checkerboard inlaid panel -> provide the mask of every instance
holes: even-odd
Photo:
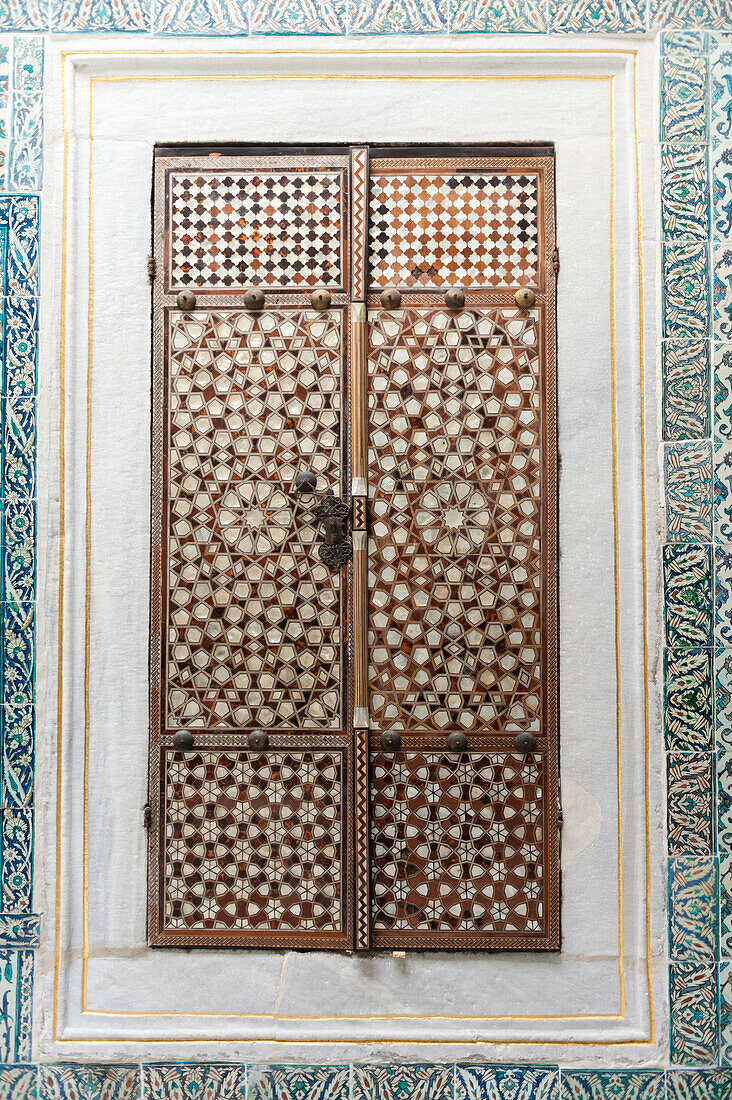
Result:
[[[308,290],[315,287],[340,288],[344,278],[343,247],[344,203],[343,171],[310,168],[300,171],[291,169],[266,173],[238,171],[176,171],[169,174],[169,289],[198,288],[222,292],[256,286]]]
[[[370,178],[369,215],[369,263],[371,287],[436,287],[451,286],[494,288],[538,285],[540,244],[538,227],[539,189],[537,174],[494,170],[441,172],[422,170],[380,173],[376,162]]]

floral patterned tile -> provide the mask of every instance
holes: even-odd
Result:
[[[346,30],[346,0],[251,0],[250,17],[250,26],[252,34],[344,34]]]
[[[672,961],[677,962],[714,962],[717,958],[718,887],[716,862],[715,857],[683,856],[669,859],[669,938]]]
[[[162,34],[182,34],[205,35],[213,34],[230,35],[246,34],[249,26],[248,15],[248,0],[152,0],[153,4],[152,22],[154,32]]]
[[[37,393],[38,321],[38,299],[25,297],[7,297],[1,300],[3,326],[0,330],[0,337],[3,341],[0,353],[2,360],[2,395],[13,397],[31,397]]]
[[[663,547],[666,633],[666,644],[673,648],[710,646],[712,637],[712,576],[711,547],[707,545],[673,544]]]
[[[645,31],[645,0],[549,0],[549,9],[551,30],[573,33],[600,33],[641,32]]]
[[[350,1068],[346,1065],[312,1066],[262,1065],[248,1067],[247,1100],[349,1100],[350,1090]]]
[[[714,436],[719,441],[732,442],[732,344],[721,343],[717,342],[714,349]]]
[[[557,1067],[522,1066],[456,1065],[455,1070],[455,1087],[454,1100],[547,1100],[559,1100],[559,1075]]]
[[[709,269],[708,246],[704,243],[685,243],[681,244],[665,243],[663,250],[663,310],[664,336],[694,339],[708,336],[710,315],[709,296]]]
[[[722,1066],[729,1066],[732,1062],[732,962],[723,962],[719,968],[719,1061]]]
[[[720,143],[712,146],[710,151],[713,207],[712,218],[712,231],[715,237],[724,238],[732,236],[732,143]]]
[[[2,721],[2,804],[10,808],[28,806],[34,802],[34,708],[30,706],[2,706],[0,710],[0,717]]]
[[[732,960],[732,853],[722,853],[719,857],[718,873],[719,877],[719,956],[722,960],[727,959]]]
[[[353,1070],[354,1074],[352,1100],[407,1100],[453,1100],[453,1073],[452,1066],[428,1064],[420,1065],[354,1065]]]
[[[38,1079],[39,1071],[38,1066],[30,1065],[5,1065],[0,1068],[0,1100],[38,1100]]]
[[[480,31],[493,33],[500,32],[541,32],[546,30],[545,5],[542,0],[452,0],[450,31],[459,33]]]
[[[666,56],[684,58],[693,57],[707,53],[709,48],[709,36],[707,31],[687,30],[672,30],[663,32],[661,36],[661,55]]]
[[[717,753],[717,784],[717,846],[720,853],[727,852],[732,852],[732,751],[723,750]]]
[[[710,234],[709,181],[706,146],[667,144],[662,145],[661,176],[661,206],[662,230],[666,238],[677,238],[706,240]]]
[[[714,514],[714,538],[721,542],[732,542],[732,442],[725,439],[717,439],[714,443],[714,485],[713,492]]]
[[[137,1066],[107,1065],[41,1064],[40,1069],[40,1100],[139,1100],[141,1095],[140,1074]]]
[[[562,1072],[561,1100],[607,1100],[611,1097],[615,1100],[664,1100],[665,1084],[663,1072],[658,1070],[568,1070]]]
[[[350,0],[348,22],[350,34],[399,34],[422,33],[443,33],[447,31],[448,23],[448,0]]]
[[[36,400],[32,398],[13,398],[7,397],[0,402],[3,423],[2,490],[6,500],[30,499],[36,497],[35,484],[36,450]]]
[[[45,31],[49,29],[49,5],[48,0],[0,0],[0,31]]]
[[[16,707],[34,704],[35,685],[35,604],[30,602],[22,604],[7,602],[2,603],[3,657],[3,704]]]
[[[13,86],[16,94],[41,93],[43,89],[44,55],[44,42],[42,37],[38,36],[17,35],[13,39]]]
[[[706,57],[690,55],[663,57],[661,65],[661,138],[664,142],[703,144],[707,140],[708,62]]]
[[[15,94],[13,101],[13,116],[9,155],[8,184],[9,189],[25,192],[36,192],[41,190],[43,181],[43,95],[34,91],[26,94]]]
[[[146,1064],[142,1066],[144,1100],[245,1100],[247,1073],[244,1064],[210,1063],[164,1063]]]
[[[710,139],[714,142],[726,142],[732,140],[732,43],[727,42],[715,47],[710,56]]]
[[[671,752],[710,751],[713,744],[712,673],[712,649],[697,648],[684,650],[664,650],[664,727],[666,749]]]
[[[731,18],[729,0],[648,0],[648,18],[650,27],[678,27],[691,28],[700,27],[723,30],[729,27]]]
[[[711,391],[709,341],[666,340],[662,346],[663,392],[663,436],[665,440],[702,439],[710,436],[710,395]],[[732,392],[729,398],[732,404]]]
[[[732,646],[732,544],[724,544],[714,546],[714,631],[716,644],[723,647]]]
[[[51,30],[58,32],[87,32],[110,31],[132,32],[150,31],[149,4],[142,0],[93,0],[57,0],[51,6]]]
[[[713,1070],[672,1070],[667,1073],[667,1100],[728,1100],[732,1095],[732,1070],[715,1069]]]
[[[665,446],[664,477],[666,502],[667,540],[671,542],[697,542],[712,541],[712,449],[710,440],[676,442]]]
[[[716,1064],[718,1055],[717,1014],[717,965],[712,963],[700,963],[682,964],[672,963],[669,968],[670,993],[671,1065],[703,1066]]]
[[[699,855],[712,855],[714,850],[714,756],[710,753],[674,753],[667,756],[667,794],[668,848],[670,856],[692,853]]]
[[[714,248],[713,261],[713,335],[717,341],[732,341],[732,241],[717,242]]]

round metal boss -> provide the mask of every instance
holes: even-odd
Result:
[[[246,308],[251,311],[259,311],[264,307],[265,301],[265,297],[263,291],[256,289],[249,289],[244,296],[244,303]]]
[[[464,733],[455,731],[449,734],[447,738],[447,747],[450,752],[461,752],[468,748],[468,738]]]
[[[385,731],[380,736],[380,743],[383,750],[391,752],[399,750],[401,746],[401,737],[399,733],[395,731]]]
[[[536,299],[533,291],[527,288],[523,288],[516,291],[515,298],[516,305],[523,309],[527,309],[534,305]]]
[[[311,471],[301,471],[296,474],[294,485],[296,492],[304,494],[313,493],[317,486],[317,475]]]
[[[401,303],[401,295],[400,291],[394,288],[388,288],[383,290],[380,296],[380,300],[381,304],[384,309],[395,309],[399,307]]]
[[[194,293],[190,291],[183,291],[178,294],[176,301],[178,308],[186,312],[195,309],[196,303],[196,297]]]
[[[269,737],[265,732],[261,731],[249,733],[247,740],[248,746],[252,749],[261,751],[267,748],[269,744]]]
[[[465,292],[459,288],[454,288],[445,292],[445,302],[449,309],[461,309],[465,304]]]
[[[194,738],[192,732],[185,730],[183,730],[176,733],[173,737],[173,744],[175,748],[184,750],[193,748],[194,742]]]
[[[532,733],[528,731],[523,731],[516,736],[514,743],[516,749],[521,752],[526,753],[532,752],[535,748],[536,744],[536,739]]]
[[[329,291],[322,289],[317,289],[312,292],[310,296],[310,301],[313,308],[317,310],[324,310],[328,309],[331,303],[331,295]]]

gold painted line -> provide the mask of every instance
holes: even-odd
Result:
[[[655,1041],[655,1012],[651,964],[651,888],[650,797],[650,744],[648,606],[646,512],[647,507],[646,498],[645,373],[643,276],[643,233],[640,142],[638,57],[636,56],[634,66],[634,121],[636,172],[637,238],[639,281],[638,301],[639,317],[639,363],[641,475],[641,500],[642,614],[644,693],[644,739],[645,743],[644,772],[646,904],[646,972],[648,988],[651,1039]]]
[[[626,1017],[619,1014],[538,1015],[529,1017],[518,1014],[509,1014],[492,1016],[434,1015],[429,1016],[410,1014],[362,1014],[323,1016],[301,1015],[276,1015],[272,1013],[247,1013],[203,1012],[191,1013],[175,1011],[167,1012],[143,1012],[139,1011],[86,1009],[83,1014],[131,1018],[183,1018],[219,1019],[265,1019],[279,1021],[310,1021],[327,1022],[331,1021],[420,1020],[459,1022],[494,1021],[539,1021],[543,1022],[561,1020],[622,1020]]]
[[[592,1039],[564,1041],[558,1040],[506,1039],[477,1039],[473,1040],[455,1039],[356,1039],[335,1039],[328,1037],[310,1039],[248,1038],[214,1038],[204,1035],[188,1038],[173,1039],[147,1036],[109,1039],[57,1038],[55,1042],[79,1045],[97,1045],[101,1043],[128,1044],[153,1044],[182,1045],[194,1043],[201,1045],[246,1044],[265,1044],[289,1046],[314,1045],[344,1045],[357,1047],[377,1045],[436,1046],[535,1046],[542,1047],[607,1046],[649,1046],[652,1039],[634,1039],[601,1041]]]
[[[590,48],[571,50],[557,48],[544,50],[528,49],[463,49],[425,48],[421,49],[377,48],[325,50],[319,49],[306,50],[297,47],[292,49],[237,49],[232,47],[218,50],[122,50],[74,50],[62,51],[61,56],[64,60],[69,57],[114,56],[158,57],[179,56],[279,56],[307,57],[314,56],[327,57],[358,56],[448,56],[452,57],[506,55],[539,57],[557,55],[583,56],[587,55],[618,56],[633,56],[637,61],[639,50],[629,49]]]
[[[60,822],[61,818],[62,771],[63,671],[64,566],[65,556],[65,381],[67,265],[68,170],[69,144],[66,120],[66,78],[62,78],[63,171],[62,208],[62,261],[60,295],[59,402],[59,557],[57,692],[56,765],[56,821],[55,866],[56,873],[55,894],[54,978],[52,1033],[55,1039],[57,1034],[60,967],[61,856],[62,850]]]
[[[518,82],[533,81],[560,82],[606,82],[614,80],[614,76],[602,75],[513,74],[449,75],[437,75],[385,74],[369,75],[340,73],[318,74],[280,74],[265,73],[261,74],[195,74],[147,76],[111,76],[90,78],[90,84],[105,83],[210,82],[227,81],[248,82],[266,80],[275,80],[291,82],[316,80],[321,81],[327,80],[365,82],[397,81],[402,82]]]

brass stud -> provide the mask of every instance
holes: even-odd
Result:
[[[532,733],[528,731],[523,731],[516,736],[514,743],[516,750],[523,753],[530,753],[535,749],[536,743],[536,739]]]
[[[461,309],[465,304],[465,292],[459,288],[453,288],[445,292],[445,302],[449,309]]]
[[[193,748],[194,742],[193,734],[189,731],[185,730],[181,730],[173,736],[173,744],[176,749],[184,750]]]
[[[527,288],[520,288],[515,295],[515,301],[517,306],[522,309],[530,309],[534,304],[536,299],[533,291]]]
[[[383,290],[380,296],[380,301],[383,308],[391,310],[399,308],[401,301],[401,295],[400,291],[394,288],[388,288]]]
[[[251,311],[259,311],[264,307],[265,301],[265,297],[263,291],[256,289],[249,289],[244,296],[244,303],[246,308]]]
[[[269,738],[266,732],[262,731],[258,731],[248,734],[247,741],[249,748],[259,751],[265,750],[269,745]]]
[[[176,301],[178,308],[185,312],[188,312],[196,308],[196,297],[194,293],[190,291],[183,291],[178,294]]]
[[[385,731],[380,736],[380,743],[383,750],[390,752],[398,751],[400,749],[402,741],[401,736],[397,731]]]
[[[328,309],[331,303],[331,295],[329,291],[322,289],[317,289],[312,292],[310,296],[310,301],[313,308],[320,311]]]
[[[447,736],[447,747],[450,752],[461,752],[468,748],[468,738],[463,732],[454,731]]]

